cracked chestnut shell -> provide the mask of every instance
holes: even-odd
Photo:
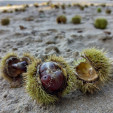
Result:
[[[98,76],[96,70],[89,64],[91,63],[85,62],[81,62],[76,68],[77,77],[82,80],[88,82],[92,82],[97,80]]]
[[[5,73],[9,74],[7,75],[13,78],[17,77],[23,73],[24,72],[26,72],[28,63],[26,61],[22,61],[16,57],[9,57],[11,58],[7,59],[6,64]]]
[[[39,69],[39,73],[42,84],[45,90],[50,93],[54,93],[59,91],[63,89],[65,82],[65,76],[63,74],[63,72],[62,72],[60,67],[59,67],[57,63],[50,61],[52,62],[44,62],[44,63],[40,65]]]

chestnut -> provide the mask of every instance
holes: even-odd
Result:
[[[65,77],[60,67],[58,66],[56,62],[44,62],[44,63],[40,65],[39,70],[39,75],[43,86],[45,90],[47,90],[49,92],[53,93],[57,92],[57,91],[62,89],[64,84],[65,84]]]

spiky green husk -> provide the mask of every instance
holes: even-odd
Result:
[[[10,19],[9,18],[5,18],[1,20],[1,25],[5,26],[10,24]]]
[[[81,5],[79,6],[80,10],[84,10],[85,7]]]
[[[15,57],[19,59],[22,59],[19,57],[18,56],[16,53],[12,52],[7,54],[2,58],[1,63],[1,68],[0,66],[1,70],[1,76],[8,81],[11,82],[14,80],[12,77],[10,77],[4,72],[6,67],[6,63],[7,59],[12,58],[10,57]],[[35,60],[35,58],[28,53],[24,53],[22,57],[23,58],[24,57],[28,57],[30,60],[29,64]]]
[[[106,14],[111,14],[112,11],[110,9],[106,9],[105,13],[106,11]]]
[[[5,58],[4,56],[3,59],[1,61],[1,67],[0,65],[1,71],[1,76],[8,81],[11,82],[13,81],[13,79],[7,75],[4,71],[4,70],[6,67],[6,63],[7,59],[9,59],[11,57],[17,57],[18,58],[16,53],[12,53],[14,52],[6,54]]]
[[[30,62],[28,63],[32,63],[34,60],[35,62],[35,60],[34,56],[30,55],[30,53],[23,53],[23,56],[21,57],[25,57],[29,58]]]
[[[82,54],[83,54],[84,58],[89,61],[92,66],[93,66],[96,71],[98,75],[98,79],[97,80],[93,82],[88,82],[90,83],[80,80],[79,78],[77,81],[77,87],[84,93],[88,93],[86,92],[90,93],[93,93],[94,91],[98,91],[100,87],[104,85],[105,83],[109,81],[110,77],[109,75],[110,75],[111,68],[111,64],[109,58],[108,59],[105,55],[106,53],[101,50],[94,48],[88,48],[90,49],[85,49]],[[79,62],[78,60],[78,65],[80,62],[84,62],[82,61]]]
[[[77,15],[72,18],[72,23],[75,24],[80,24],[81,22],[81,16]]]
[[[109,77],[111,65],[109,58],[108,58],[104,55],[107,53],[102,50],[96,49],[97,48],[92,48],[90,49],[84,50],[84,53],[85,55],[91,63],[93,67],[94,67],[97,72],[99,76],[99,80],[104,83],[105,82],[109,80]]]
[[[42,86],[39,76],[40,75],[36,75],[37,70],[37,66],[40,65],[41,61],[42,60],[37,60],[33,62],[32,63],[32,64],[28,66],[28,70],[27,73],[24,74],[25,86],[26,90],[32,98],[33,99],[37,101],[38,103],[43,104],[47,104],[56,102],[58,99],[57,97],[46,93]]]
[[[99,29],[105,29],[107,27],[108,23],[108,21],[104,18],[97,18],[94,23],[94,26]]]
[[[71,69],[68,65],[64,60],[62,57],[58,57],[54,55],[52,56],[51,56],[47,59],[44,61],[50,61],[57,62],[59,66],[60,66],[63,73],[66,78],[67,82],[67,85],[65,89],[61,92],[60,91],[59,96],[58,98],[58,96],[47,93],[44,89],[41,83],[39,76],[39,74],[36,74],[37,70],[37,66],[41,64],[41,60],[34,61],[31,65],[29,65],[27,73],[24,74],[25,82],[25,87],[27,91],[33,99],[35,99],[38,103],[43,104],[53,104],[59,100],[59,98],[60,97],[63,96],[68,93],[74,88],[75,84],[75,80],[76,80],[72,70]]]
[[[62,4],[61,7],[64,11],[66,9],[66,5],[64,4]]]
[[[98,86],[100,84],[98,82],[92,83],[85,83],[81,80],[78,79],[77,82],[78,89],[79,89],[84,93],[91,93],[92,94],[97,91],[100,90]]]
[[[56,18],[56,22],[59,24],[64,23],[62,24],[66,24],[67,20],[66,16],[65,15],[61,15]]]
[[[99,13],[103,12],[102,11],[101,8],[98,8],[97,11]]]

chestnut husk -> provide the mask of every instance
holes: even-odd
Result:
[[[77,85],[76,83],[78,89],[84,93],[93,94],[93,93],[98,91],[102,89],[101,88],[107,83],[110,82],[111,78],[110,74],[111,72],[111,63],[110,59],[105,56],[106,52],[100,49],[98,49],[94,47],[93,48],[89,48],[84,50],[81,54],[81,58],[76,61],[75,62],[74,66],[75,74],[77,78],[77,83],[76,81]],[[77,69],[77,65],[78,66],[82,63],[84,62],[84,63],[88,63],[95,71],[98,76],[97,78],[91,81],[87,81],[83,79],[80,78],[76,70]]]
[[[53,93],[50,93],[46,91],[42,85],[40,78],[39,71],[40,70],[36,68],[41,65],[43,62],[39,59],[35,60],[32,64],[28,66],[28,70],[27,73],[24,73],[25,87],[26,90],[32,98],[33,99],[37,101],[38,103],[47,105],[48,104],[53,104],[58,101],[59,101],[62,96],[64,96],[69,93],[75,90],[76,89],[75,87],[76,77],[74,75],[74,70],[67,64],[63,58],[64,57],[59,57],[55,55],[53,55],[49,56],[47,59],[46,58],[44,62],[53,62],[57,63],[57,64],[60,68],[62,71],[66,81],[63,88],[61,89],[63,90],[61,90],[56,93],[57,92]]]
[[[28,53],[24,53],[22,57],[18,57],[18,55],[16,53],[12,52],[7,54],[2,58],[1,63],[1,68],[0,66],[1,70],[1,76],[10,83],[11,87],[15,88],[17,87],[21,87],[23,82],[23,78],[22,75],[26,70],[27,72],[27,66],[24,68],[26,69],[20,70],[17,71],[17,75],[15,74],[16,72],[16,68],[18,68],[14,65],[16,64],[18,65],[20,61],[20,64],[24,63],[28,65],[29,64],[33,61],[34,61],[35,58]],[[13,68],[11,67],[12,65],[13,67]],[[14,74],[16,75],[13,75]]]

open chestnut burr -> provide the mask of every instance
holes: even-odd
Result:
[[[71,91],[75,90],[75,84],[76,78],[74,74],[74,70],[68,65],[62,57],[58,57],[54,55],[51,56],[49,56],[43,63],[42,61],[38,59],[34,62],[32,62],[32,64],[28,66],[28,70],[27,73],[24,74],[25,78],[25,86],[27,91],[32,98],[35,99],[38,103],[43,104],[52,104],[60,100],[60,98],[68,93],[73,92]]]
[[[79,89],[84,93],[94,93],[96,91],[100,90],[101,87],[104,86],[105,83],[110,81],[111,64],[109,58],[108,59],[105,55],[105,52],[102,50],[100,50],[96,48],[88,48],[90,49],[86,49],[82,52],[81,57],[81,59],[77,60],[75,63],[74,70],[75,68],[75,74],[77,78],[77,84],[76,84],[78,88]]]
[[[22,74],[26,72],[27,71],[27,67],[34,59],[34,57],[27,53],[23,54],[24,55],[20,58],[18,57],[16,53],[10,53],[8,54],[2,59],[1,64],[1,69],[2,77],[8,81],[10,82],[12,88],[13,87],[18,87],[22,86],[23,79]]]

